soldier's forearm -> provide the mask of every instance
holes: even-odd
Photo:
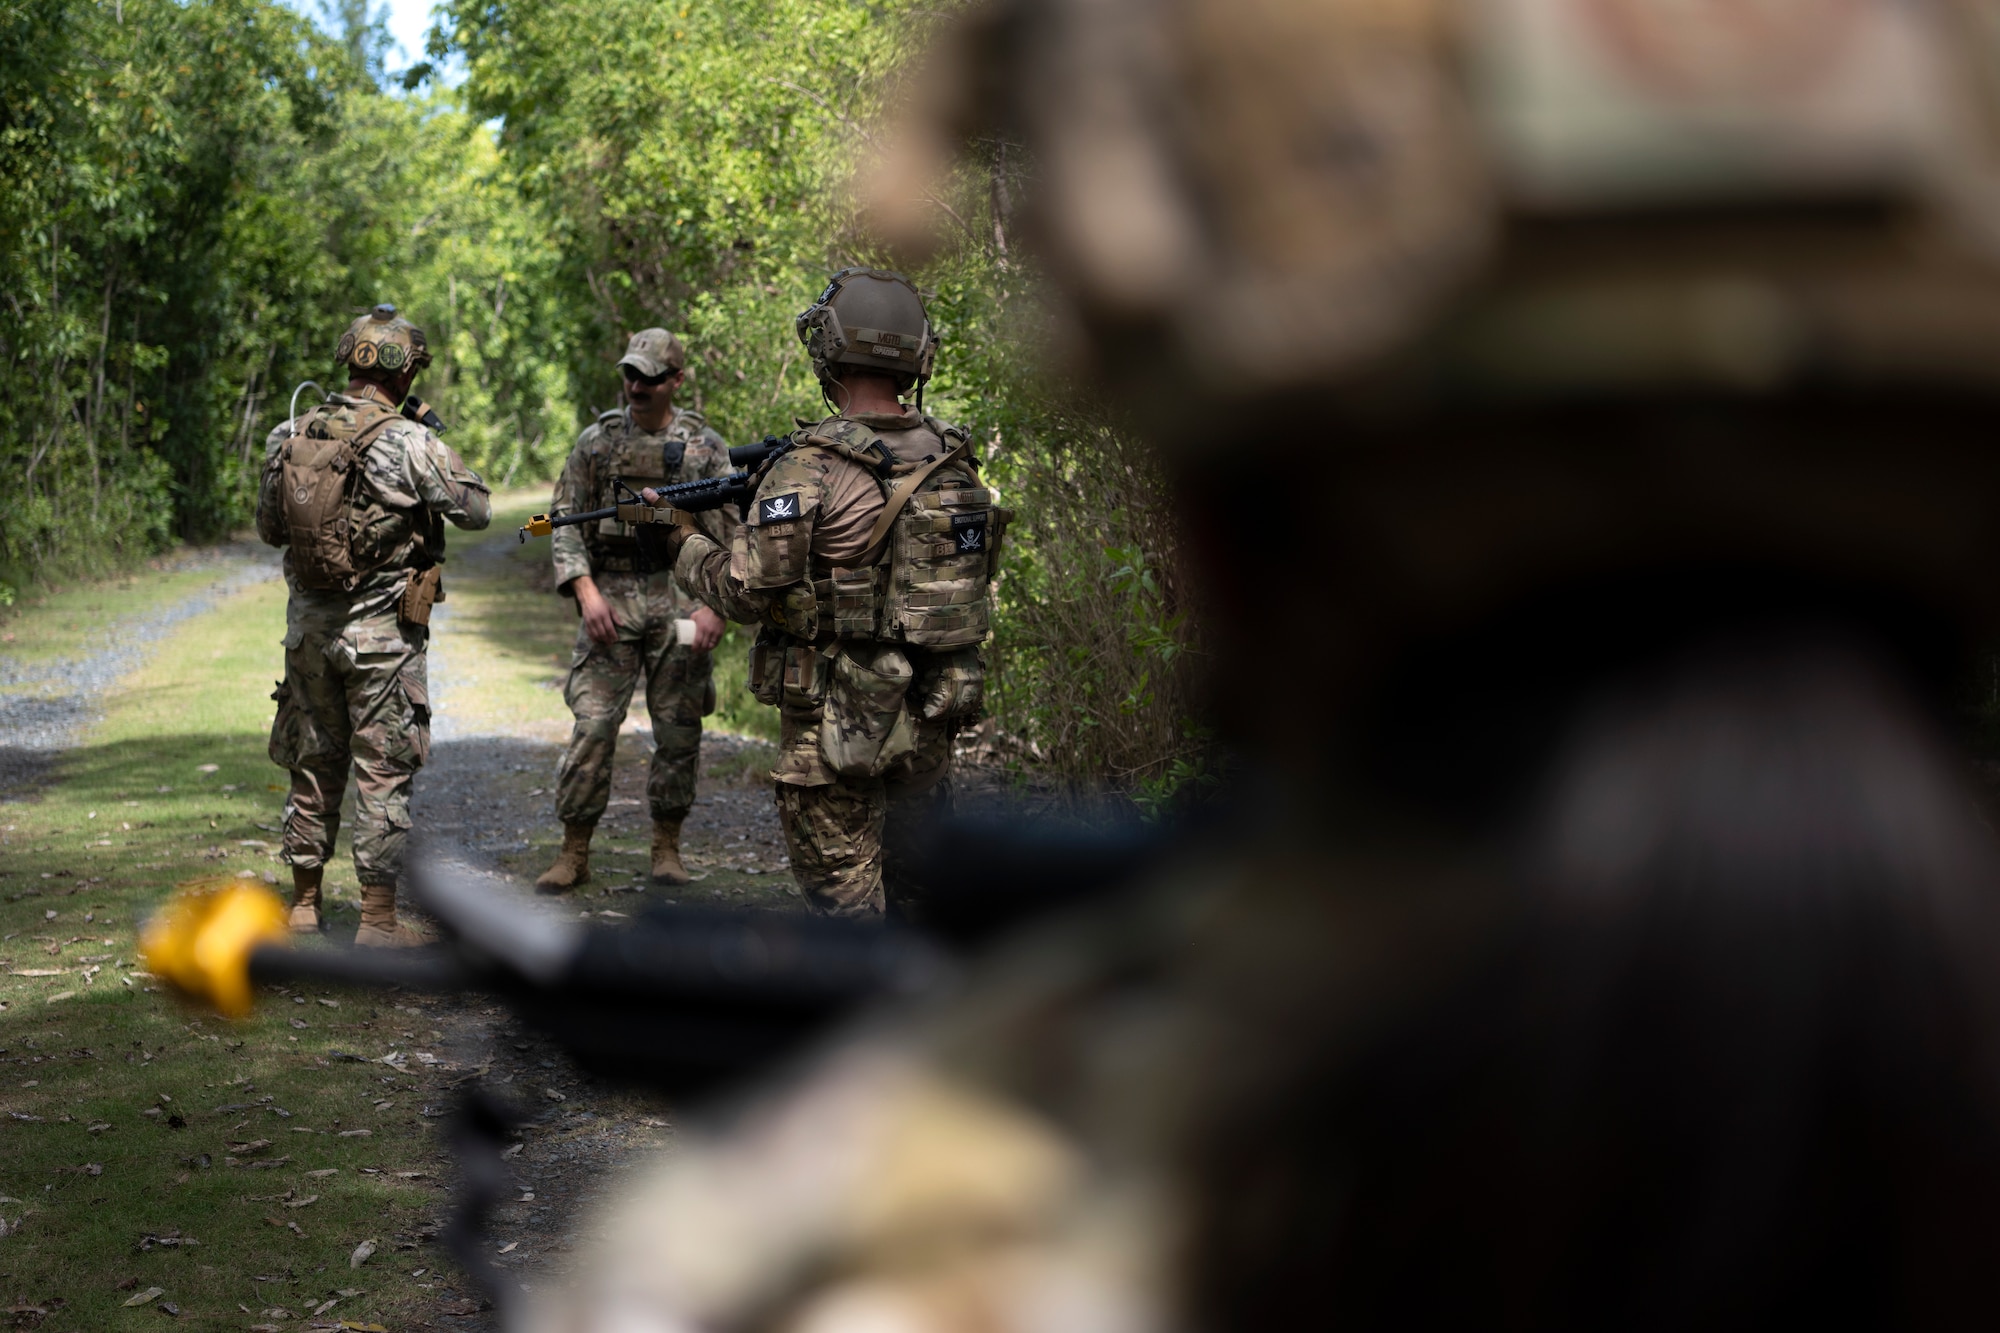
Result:
[[[684,592],[727,619],[747,624],[762,623],[771,601],[768,591],[748,589],[731,570],[731,552],[699,532],[686,537],[674,567],[675,579]]]
[[[453,503],[441,509],[444,516],[461,529],[475,531],[482,530],[489,526],[491,519],[491,505],[489,493],[482,487],[464,486],[453,498]]]

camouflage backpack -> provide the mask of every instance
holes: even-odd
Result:
[[[278,465],[291,572],[302,587],[323,591],[351,589],[363,570],[357,569],[353,548],[354,528],[353,509],[362,453],[376,434],[400,414],[370,400],[351,405],[328,405],[309,412],[279,452]]]

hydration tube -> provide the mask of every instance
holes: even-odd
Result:
[[[301,383],[295,388],[291,397],[288,413],[288,435],[296,435],[296,402],[299,395],[305,388],[310,387],[322,394],[322,402],[328,396],[324,388],[314,381],[308,380]]]

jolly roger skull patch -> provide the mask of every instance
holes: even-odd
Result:
[[[985,513],[954,515],[951,520],[951,529],[958,554],[973,554],[985,552],[989,515]]]
[[[799,494],[795,492],[758,499],[758,520],[761,525],[795,519],[800,517]]]

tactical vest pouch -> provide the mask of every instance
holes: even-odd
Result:
[[[361,455],[368,441],[399,414],[370,402],[358,408],[333,412],[317,410],[305,417],[303,429],[285,442],[280,451],[280,485],[292,576],[304,587],[319,591],[350,590],[365,570],[357,567],[354,549],[354,504]]]
[[[784,708],[799,710],[817,710],[825,702],[828,693],[830,668],[828,654],[810,644],[790,643],[784,646],[779,703]]]
[[[414,626],[429,626],[432,605],[445,600],[441,567],[433,566],[427,569],[412,572],[404,593],[400,601],[398,618],[402,624]]]
[[[767,612],[769,623],[793,638],[811,641],[819,639],[821,624],[820,607],[813,583],[803,582],[789,585],[772,601]]]
[[[915,730],[906,702],[914,672],[908,656],[896,648],[884,645],[860,645],[849,643],[834,656],[819,736],[822,756],[833,771],[843,777],[875,778],[915,749]]]
[[[753,698],[767,706],[778,706],[782,696],[784,663],[786,646],[784,640],[761,630],[750,651],[747,686]]]
[[[943,654],[928,654],[917,673],[914,711],[919,719],[930,721],[965,722],[977,719],[983,711],[984,662],[979,648],[965,648]]]
[[[886,570],[880,566],[869,566],[860,569],[834,570],[828,578],[816,580],[813,585],[823,627],[830,611],[832,633],[840,639],[873,639],[878,637],[883,589],[886,583]]]

